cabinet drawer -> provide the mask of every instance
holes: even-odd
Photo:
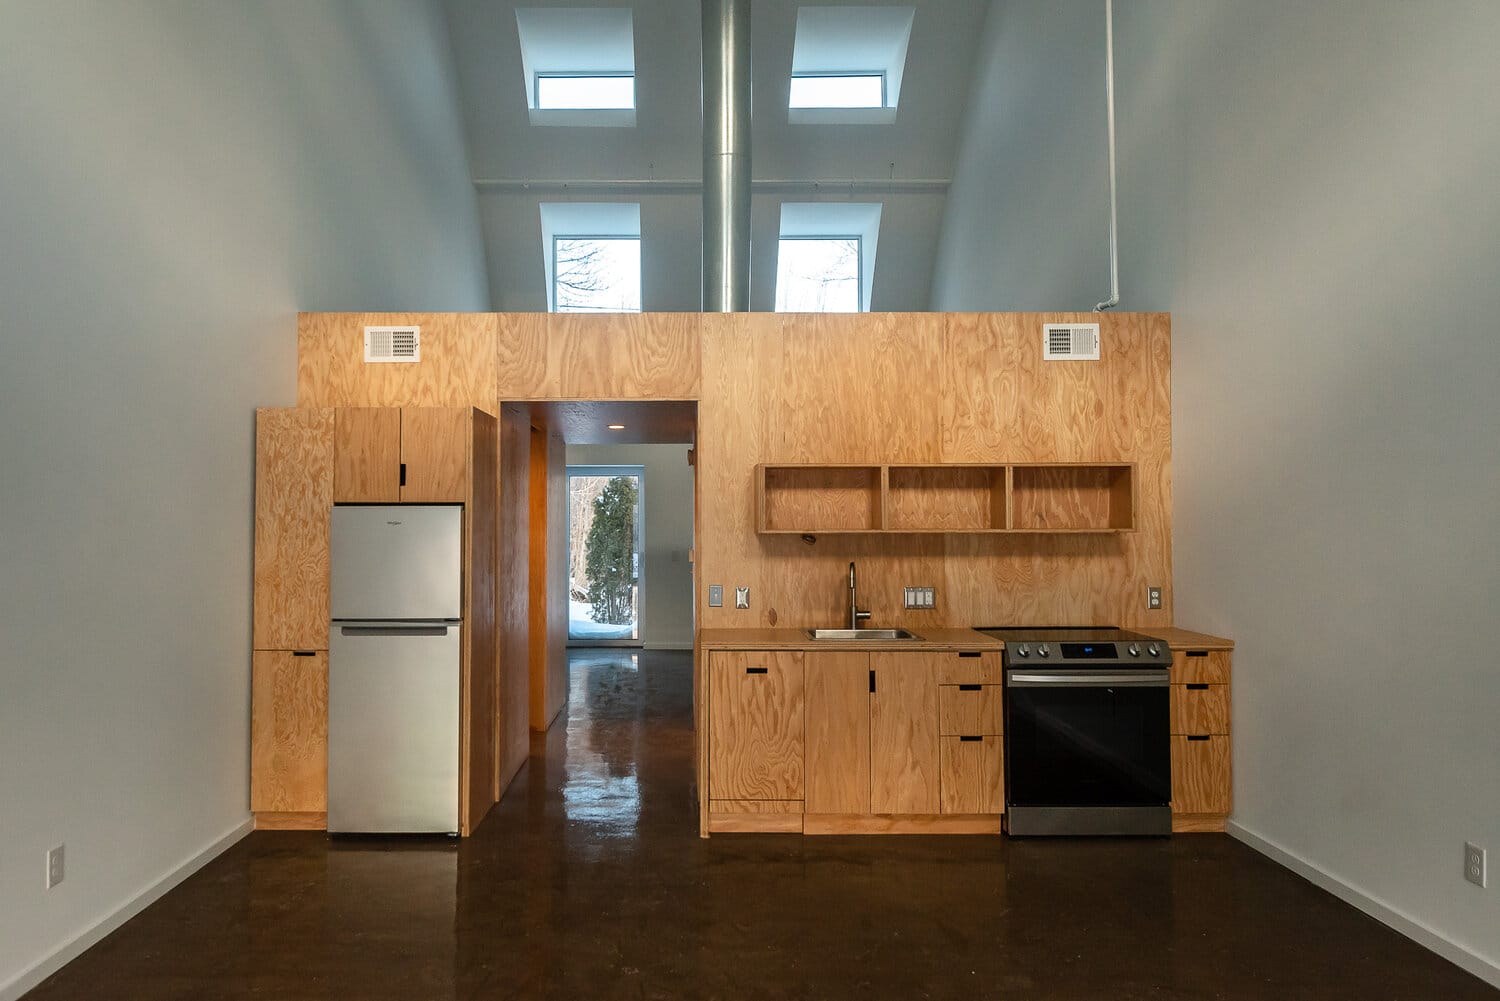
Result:
[[[932,655],[938,662],[938,680],[941,685],[972,684],[998,685],[1003,683],[1003,670],[1000,652],[984,652],[977,655],[973,653],[945,653]]]
[[[1177,684],[1171,685],[1171,734],[1202,734],[1221,735],[1229,733],[1229,686],[1221,684],[1206,685],[1200,683],[1191,685]]]
[[[804,672],[801,652],[727,652],[710,654],[709,686],[710,744],[709,781],[711,800],[802,800],[804,787]]]
[[[257,651],[253,653],[252,672],[251,767],[251,810],[257,812],[292,813],[324,813],[327,805],[328,651]]]
[[[940,734],[945,735],[990,735],[1003,733],[1002,687],[998,685],[976,685],[941,685],[939,689],[940,707]]]
[[[1231,806],[1231,772],[1230,739],[1227,735],[1175,735],[1171,738],[1172,792],[1172,811],[1179,814],[1229,814]]]
[[[943,814],[997,814],[1004,812],[1003,779],[1003,737],[996,735],[941,736],[940,791],[940,809]]]
[[[1173,662],[1171,670],[1171,681],[1175,684],[1195,683],[1228,684],[1230,680],[1230,652],[1189,649],[1173,651]]]

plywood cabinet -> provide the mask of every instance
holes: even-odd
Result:
[[[1231,710],[1230,705],[1231,651],[1187,647],[1173,650],[1171,680],[1172,806],[1175,831],[1221,831],[1232,806]]]
[[[806,812],[821,814],[863,814],[869,812],[871,771],[870,714],[870,656],[865,653],[835,652],[812,652],[805,654],[806,722]]]
[[[930,814],[938,812],[939,768],[937,662],[944,654],[879,652],[870,654],[873,683],[870,699],[871,812],[877,814]]]
[[[1172,739],[1172,807],[1175,815],[1203,816],[1226,816],[1231,809],[1231,769],[1229,737],[1225,735],[1173,735]]]
[[[943,814],[997,814],[1004,811],[1003,737],[998,734],[990,735],[942,735],[940,758],[941,771],[940,808]]]
[[[794,652],[727,652],[711,654],[709,668],[711,716],[710,729],[710,800],[802,800],[804,796],[804,695],[803,654]]]
[[[338,503],[463,503],[467,495],[472,410],[465,408],[348,408],[336,408],[334,500]]]
[[[327,794],[328,659],[326,650],[313,651],[255,651],[252,666],[252,727],[251,810],[259,813],[325,813]]]
[[[320,649],[328,646],[330,517],[334,488],[334,410],[267,408],[256,413],[256,436],[253,648],[271,650]]]

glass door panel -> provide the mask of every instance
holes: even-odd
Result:
[[[644,474],[642,466],[569,466],[568,475],[569,535],[567,582],[569,609],[569,641],[577,644],[634,644],[640,641],[640,611],[643,595]]]

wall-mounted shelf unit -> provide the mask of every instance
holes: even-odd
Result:
[[[757,532],[761,534],[875,534],[1114,533],[1135,531],[1135,488],[1134,463],[1019,463],[1011,464],[905,464],[899,465],[765,464],[757,466]]]

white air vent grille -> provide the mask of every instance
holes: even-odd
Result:
[[[1100,356],[1100,324],[1045,324],[1043,331],[1044,360],[1098,360]]]
[[[415,326],[371,326],[364,329],[364,360],[368,363],[382,362],[391,363],[420,363],[420,328]]]

